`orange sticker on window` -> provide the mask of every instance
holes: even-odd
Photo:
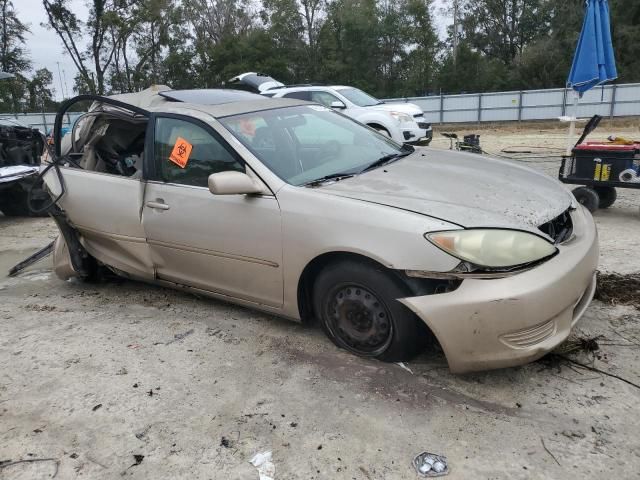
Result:
[[[190,154],[194,146],[188,142],[184,138],[178,137],[169,157],[169,160],[176,164],[181,168],[185,168],[187,164]]]

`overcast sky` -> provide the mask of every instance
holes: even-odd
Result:
[[[61,41],[54,31],[41,26],[42,23],[47,23],[47,18],[41,0],[12,0],[19,19],[29,26],[31,33],[27,35],[27,48],[30,54],[34,69],[47,68],[54,74],[55,97],[61,99],[62,88],[60,78],[64,84],[66,76],[66,88],[69,94],[73,94],[72,90],[75,76],[77,72],[74,63],[65,52]],[[439,14],[440,6],[447,3],[447,0],[435,0],[435,8],[437,28],[441,36],[443,35],[448,21]],[[87,20],[88,10],[85,0],[71,0],[72,9],[81,20]],[[59,63],[61,75],[59,75],[57,62]]]
[[[48,68],[54,75],[54,86],[57,98],[61,98],[61,88],[57,62],[60,62],[60,69],[66,77],[67,90],[72,94],[73,80],[77,71],[73,62],[64,50],[60,40],[53,30],[49,30],[41,26],[41,23],[47,23],[47,18],[41,0],[14,0],[13,4],[20,20],[29,26],[31,33],[27,35],[27,46],[33,65],[33,69]],[[74,11],[82,20],[86,20],[88,10],[85,5],[85,0],[71,0]]]

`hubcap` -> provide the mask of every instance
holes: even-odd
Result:
[[[375,356],[385,351],[391,341],[393,330],[390,315],[385,305],[368,289],[355,285],[337,286],[329,297],[327,308],[327,317],[329,321],[329,326],[333,334],[344,347],[360,355]]]

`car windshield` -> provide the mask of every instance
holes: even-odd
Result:
[[[403,147],[371,129],[325,107],[316,105],[283,108],[230,116],[219,119],[223,125],[272,171],[287,183],[298,186],[307,184],[330,177],[357,174],[365,170],[382,159],[392,160],[408,154],[414,149],[407,147]]]
[[[341,94],[357,106],[364,107],[376,105],[383,103],[379,100],[360,90],[355,88],[346,88],[337,90]]]

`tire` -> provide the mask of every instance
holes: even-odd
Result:
[[[603,209],[611,207],[615,202],[617,198],[617,190],[613,187],[593,187],[594,191],[598,194],[599,200],[599,208]]]
[[[5,216],[12,217],[41,217],[49,215],[45,212],[39,213],[32,213],[28,204],[28,192],[17,186],[0,192],[0,210]],[[34,200],[35,208],[39,208],[45,205],[45,200]]]
[[[338,346],[360,356],[374,358],[389,362],[408,361],[422,349],[427,338],[427,329],[406,307],[396,300],[411,294],[399,279],[394,278],[380,267],[367,263],[350,260],[332,264],[324,268],[316,279],[313,291],[313,301],[315,314],[327,336]]]
[[[572,192],[577,201],[585,207],[592,213],[599,208],[600,200],[597,192],[591,188],[587,187],[578,187]]]
[[[4,215],[10,217],[29,216],[30,211],[28,207],[26,193],[19,186],[14,188],[8,189],[0,192],[0,209]]]

